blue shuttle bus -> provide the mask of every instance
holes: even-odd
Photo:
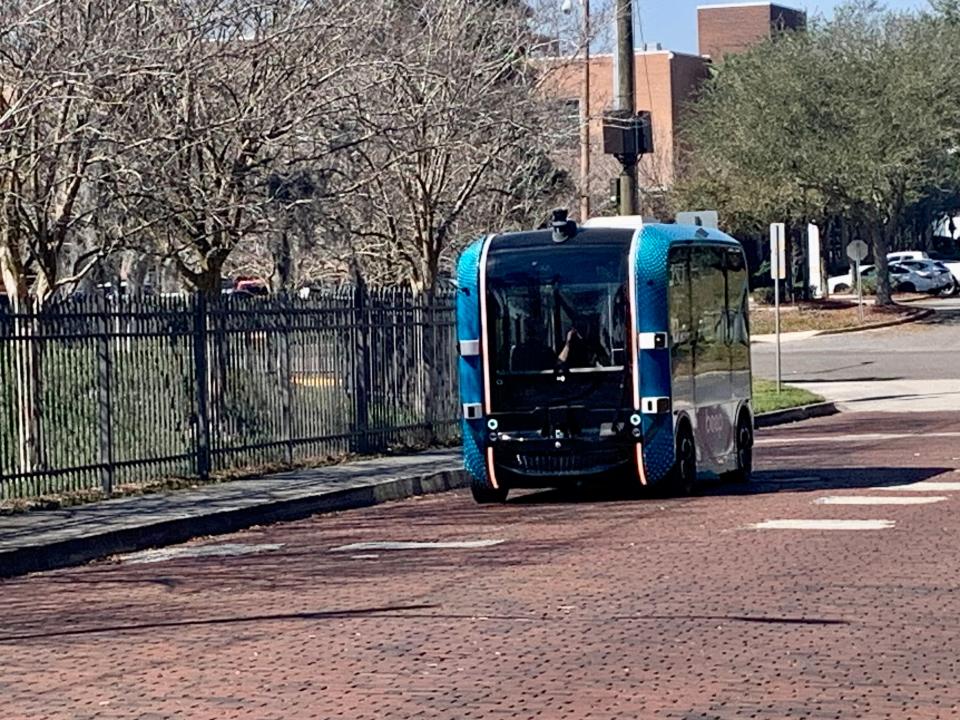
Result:
[[[637,486],[666,485],[670,493],[690,493],[700,470],[742,480],[751,473],[753,437],[748,311],[748,272],[742,247],[735,239],[714,229],[676,224],[644,224],[640,218],[594,218],[579,227],[560,213],[550,229],[489,235],[468,246],[458,262],[457,323],[464,457],[477,503],[503,502],[511,488],[557,486],[569,481],[616,475]]]

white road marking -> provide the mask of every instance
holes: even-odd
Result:
[[[875,530],[893,528],[896,522],[892,520],[853,520],[831,519],[780,519],[778,520],[770,520],[746,526],[750,529],[814,530]]]
[[[799,484],[816,482],[820,482],[822,478],[818,476],[799,476],[795,477],[775,478],[765,478],[758,482],[774,484]]]
[[[816,499],[813,504],[834,505],[918,505],[935,503],[947,500],[947,496],[894,496],[827,496]]]
[[[934,437],[946,438],[953,437],[960,437],[960,432],[942,432],[938,433],[872,433],[790,437],[780,438],[768,437],[755,440],[755,445],[779,445],[813,443],[846,443],[858,441],[875,441],[914,438],[918,439]]]
[[[960,491],[960,482],[956,481],[922,481],[913,483],[901,485],[884,486],[872,488],[868,488],[872,491],[891,491],[898,492],[902,491],[909,492],[943,492]]]
[[[448,541],[424,542],[409,542],[377,541],[354,543],[331,548],[330,552],[367,551],[372,550],[396,550],[473,549],[489,547],[503,543],[502,539],[492,540]]]
[[[121,556],[121,561],[128,564],[141,564],[161,562],[170,560],[222,556],[235,556],[265,552],[279,549],[283,547],[284,543],[266,544],[253,544],[223,543],[214,545],[195,545],[147,550]]]

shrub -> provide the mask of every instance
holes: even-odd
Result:
[[[762,305],[770,305],[774,304],[775,298],[775,291],[773,287],[760,287],[762,288],[757,288],[753,291],[752,296],[755,302]]]

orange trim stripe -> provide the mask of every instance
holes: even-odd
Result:
[[[643,455],[642,444],[638,443],[636,446],[636,457],[637,467],[641,485],[646,486],[647,484],[647,478],[645,473]]]
[[[493,451],[493,447],[488,447],[486,456],[488,473],[490,481],[494,489],[498,489],[499,485],[496,476],[494,466]]]

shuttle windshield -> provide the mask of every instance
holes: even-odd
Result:
[[[487,267],[487,294],[491,363],[495,372],[502,375],[553,373],[561,368],[575,372],[621,370],[626,362],[625,332],[628,308],[626,259],[623,245],[584,246],[571,245],[549,249],[537,248],[500,249],[491,253]]]

